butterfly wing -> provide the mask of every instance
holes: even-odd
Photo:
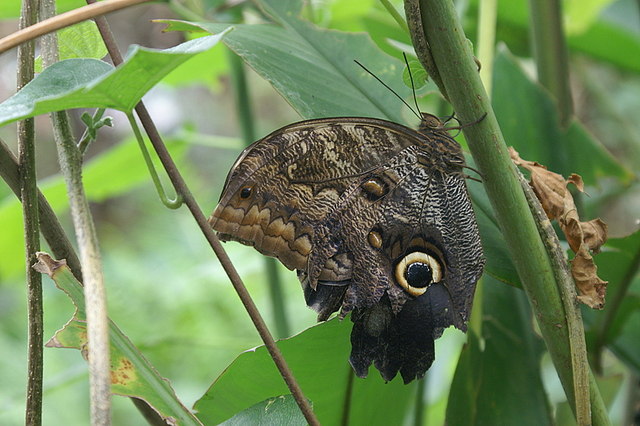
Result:
[[[421,134],[397,124],[366,118],[342,118],[307,121],[286,127],[257,142],[245,150],[230,172],[219,204],[209,221],[224,240],[235,240],[253,246],[264,254],[276,257],[288,268],[298,270],[308,304],[318,312],[322,320],[340,308],[342,317],[351,312],[353,322],[351,362],[358,376],[365,376],[372,361],[388,381],[400,371],[406,382],[424,374],[433,360],[433,341],[449,325],[465,329],[475,285],[483,266],[481,247],[461,168],[464,163],[459,146],[443,131]]]
[[[343,236],[353,258],[351,283],[346,290],[341,313],[353,311],[351,317],[353,321],[351,362],[357,375],[365,377],[372,362],[386,380],[390,380],[400,371],[406,383],[424,374],[434,360],[434,340],[440,336],[444,328],[453,325],[464,331],[470,312],[476,282],[482,273],[484,263],[478,231],[463,176],[445,164],[438,162],[417,147],[404,150],[401,158],[394,159],[367,179],[398,182],[386,195],[360,211],[354,211],[355,205],[350,206],[351,215],[345,215],[343,228],[352,229],[358,225],[358,231]]]
[[[378,166],[414,141],[406,131],[414,132],[402,126],[377,120],[362,118],[343,118],[304,121],[281,129],[258,141],[245,149],[230,171],[219,204],[208,221],[224,240],[233,240],[253,246],[263,254],[276,257],[289,269],[307,270],[310,253],[320,248],[313,245],[316,229],[347,188],[353,184],[353,177]],[[337,282],[347,279],[349,274],[346,257],[335,256],[322,272],[320,279]],[[324,253],[336,254],[336,247],[324,245]]]

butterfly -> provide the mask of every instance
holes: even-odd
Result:
[[[482,274],[484,261],[479,233],[465,181],[465,163],[461,148],[436,116],[423,112],[418,130],[381,119],[354,117],[314,119],[288,125],[255,142],[243,151],[228,174],[220,200],[208,221],[222,240],[233,240],[252,246],[265,255],[276,257],[286,267],[297,272],[307,304],[318,313],[318,321],[325,320],[337,310],[341,319],[350,314],[353,322],[350,362],[358,377],[366,377],[372,362],[387,382],[400,373],[406,383],[423,376],[435,358],[434,342],[449,325],[466,331],[476,283]]]

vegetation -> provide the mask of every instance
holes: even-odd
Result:
[[[19,47],[18,85],[31,80],[29,69],[35,59],[36,78],[20,91],[7,91],[0,106],[0,173],[6,185],[0,185],[0,341],[2,389],[1,424],[19,424],[27,417],[28,424],[88,423],[143,424],[160,420],[145,404],[117,396],[102,410],[100,384],[110,383],[113,394],[144,399],[160,414],[186,424],[218,424],[231,418],[238,423],[304,424],[315,420],[302,414],[273,361],[275,348],[255,347],[269,341],[239,283],[229,279],[208,245],[219,250],[202,221],[214,208],[228,170],[243,146],[279,127],[304,117],[363,116],[382,118],[413,126],[416,120],[398,98],[353,61],[358,60],[406,100],[412,96],[402,52],[408,53],[421,109],[446,117],[455,109],[464,131],[456,138],[474,155],[467,160],[480,171],[483,183],[468,180],[487,260],[467,335],[449,328],[436,343],[436,360],[425,379],[405,386],[399,377],[385,384],[373,368],[367,379],[355,379],[348,364],[350,321],[333,320],[314,326],[315,314],[305,306],[296,275],[241,244],[224,245],[266,323],[280,341],[279,349],[321,424],[573,424],[630,424],[638,406],[640,363],[640,236],[638,220],[640,153],[640,127],[633,114],[640,109],[638,5],[630,0],[565,3],[562,12],[556,1],[462,2],[456,16],[446,2],[423,6],[422,24],[405,23],[400,2],[265,0],[231,6],[217,0],[173,1],[132,7],[118,20],[131,27],[138,11],[146,11],[155,19],[181,19],[145,26],[127,45],[155,36],[166,26],[172,47],[163,50],[132,46],[120,63],[96,25],[89,21],[58,31],[58,49],[48,41],[41,43],[42,58],[34,59],[28,43]],[[556,257],[543,230],[544,215],[531,215],[502,139],[526,160],[535,161],[568,178],[571,173],[582,175],[586,194],[572,193],[583,222],[600,216],[608,223],[610,238],[594,256],[598,276],[608,282],[606,305],[601,311],[577,305],[574,286],[563,286],[565,259]],[[87,333],[94,342],[108,336],[111,372],[100,370],[98,344],[87,349]],[[21,16],[18,0],[0,4],[0,18],[11,20]],[[146,93],[145,101],[164,142],[157,138],[138,103]],[[58,0],[58,12],[76,11],[85,4],[79,0]],[[68,268],[41,254],[37,274],[31,267],[37,250],[67,261]],[[49,342],[44,350],[42,396],[39,379],[39,338]],[[109,322],[101,322],[99,302],[102,291],[107,297]],[[410,46],[424,36],[434,62],[427,63],[424,50]],[[562,254],[574,256],[558,227]],[[479,58],[485,95],[471,51]],[[486,113],[477,126],[464,127]],[[22,11],[26,24],[36,19]],[[421,64],[430,76],[422,80]],[[89,354],[91,375],[83,357]]]

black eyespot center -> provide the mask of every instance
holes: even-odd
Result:
[[[243,187],[240,192],[240,198],[245,199],[250,197],[252,193],[252,187],[248,186],[247,187]]]
[[[433,278],[433,272],[431,266],[427,263],[419,262],[415,262],[408,265],[405,271],[405,277],[409,285],[413,287],[419,288],[423,288],[428,286],[432,282]]]

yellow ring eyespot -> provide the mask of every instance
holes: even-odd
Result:
[[[408,293],[416,297],[425,293],[429,285],[441,281],[443,276],[443,268],[440,262],[433,256],[427,253],[419,251],[415,251],[406,255],[396,264],[394,273],[396,282]]]

